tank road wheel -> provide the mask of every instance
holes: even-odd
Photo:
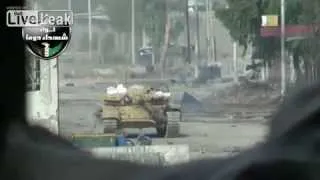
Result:
[[[167,126],[165,123],[163,124],[159,127],[156,128],[157,134],[159,137],[165,137],[166,135]]]
[[[112,119],[106,119],[102,120],[103,125],[104,129],[103,128],[103,133],[108,134],[113,134],[117,132],[118,128],[118,120]]]
[[[100,108],[95,112],[94,113],[94,125],[93,129],[94,133],[103,133],[103,131],[104,127],[102,123],[101,116],[102,108]]]
[[[171,111],[166,113],[167,117],[167,121],[165,133],[165,137],[170,138],[178,137],[180,134],[180,120],[181,116],[179,111]]]
[[[182,122],[183,122],[183,115],[181,111],[179,111],[179,121]]]

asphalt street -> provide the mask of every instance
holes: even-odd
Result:
[[[191,158],[196,158],[228,155],[232,152],[236,152],[249,147],[262,140],[267,131],[266,125],[262,123],[253,123],[247,122],[237,123],[233,121],[226,121],[219,117],[213,117],[193,114],[192,117],[186,118],[190,121],[180,123],[181,129],[181,133],[179,137],[175,138],[157,138],[155,135],[155,129],[151,128],[142,130],[153,138],[153,144],[188,144],[191,152]],[[65,87],[61,87],[60,92],[60,127],[62,135],[70,135],[73,133],[94,133],[94,128],[96,120],[93,114],[98,107],[100,98],[105,88],[99,89],[86,85],[87,86]],[[139,131],[138,129],[128,129],[126,131],[134,137]]]

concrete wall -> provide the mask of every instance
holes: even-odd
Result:
[[[41,80],[40,91],[27,92],[27,99],[28,107],[27,112],[28,122],[31,124],[36,124],[47,128],[54,133],[58,133],[58,117],[57,113],[58,109],[58,74],[57,63],[56,58],[52,60],[45,60],[47,61],[42,60],[40,61],[41,75]]]
[[[140,146],[124,147],[106,148],[100,147],[102,148],[95,148],[90,150],[93,154],[95,156],[99,158],[106,158],[119,159],[133,161],[137,161],[141,163],[153,164],[160,165],[170,165],[188,162],[190,158],[189,155],[189,145],[153,145],[151,146]]]

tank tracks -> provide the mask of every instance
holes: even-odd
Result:
[[[94,126],[94,132],[101,134],[99,133],[113,134],[117,132],[118,128],[118,121],[115,119],[106,119],[102,120],[101,117],[101,115],[102,109],[98,109],[94,114],[95,119]]]
[[[114,119],[104,119],[102,123],[103,123],[103,133],[109,134],[113,134],[116,133],[119,128],[118,125],[118,121]]]
[[[117,132],[118,128],[118,121],[113,119],[106,119],[102,120],[100,119],[96,119],[95,125],[94,129],[95,133],[99,133],[99,134],[103,133],[108,134],[113,134]]]
[[[166,112],[167,118],[167,122],[162,127],[158,128],[157,127],[157,132],[158,136],[163,137],[170,138],[174,138],[179,136],[180,134],[180,122],[181,116],[180,112],[176,111]],[[114,119],[107,119],[101,120],[98,119],[96,124],[95,127],[95,131],[98,133],[114,134],[115,133],[120,129],[118,123],[118,121]]]
[[[180,112],[167,112],[167,122],[165,126],[157,129],[157,132],[160,137],[173,138],[178,137],[180,134],[180,123],[179,125],[180,119]],[[102,125],[102,127],[104,128],[99,131],[108,134],[116,133],[118,129],[119,129],[117,120],[103,120]]]

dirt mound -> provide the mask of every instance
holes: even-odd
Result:
[[[215,104],[231,105],[252,106],[260,106],[277,105],[280,101],[280,91],[278,87],[270,84],[271,83],[265,82],[253,82],[245,81],[228,88],[224,89],[223,91],[217,92],[208,97],[207,100],[208,101]]]

